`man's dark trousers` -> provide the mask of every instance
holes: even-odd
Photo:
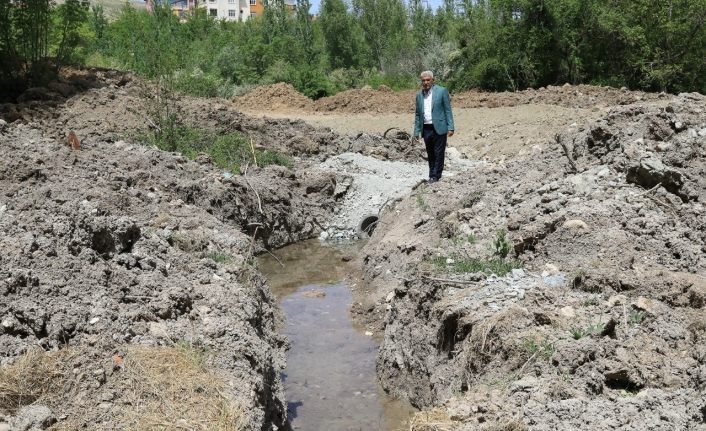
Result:
[[[423,137],[425,144],[428,157],[429,171],[429,179],[438,180],[441,178],[444,165],[444,159],[447,140],[447,135],[441,135],[437,134],[432,124],[425,124],[423,127]]]

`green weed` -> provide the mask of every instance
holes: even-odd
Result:
[[[430,207],[426,201],[426,200],[422,194],[418,194],[416,197],[416,201],[419,208],[426,212],[430,209]]]
[[[458,234],[451,238],[454,245],[462,245],[467,243],[472,245],[476,243],[477,239],[475,235],[473,233],[469,234]]]
[[[501,229],[496,232],[496,237],[493,243],[493,251],[495,255],[503,259],[507,256],[512,249],[511,245],[507,238],[507,234],[506,231]]]
[[[447,257],[439,257],[432,260],[434,265],[441,269],[449,269],[454,272],[459,273],[473,273],[480,272],[488,274],[494,274],[498,276],[504,276],[513,270],[511,269],[517,269],[522,267],[521,262],[514,259],[492,258],[488,259],[472,258],[468,258],[458,259],[452,258],[453,263],[447,264]]]
[[[583,328],[579,327],[575,327],[570,330],[572,336],[576,341],[584,337],[602,333],[605,327],[602,323],[593,323]]]
[[[241,167],[247,163],[254,164],[253,151],[248,140],[243,135],[236,133],[219,134],[209,130],[180,125],[174,120],[163,121],[159,130],[139,137],[137,139],[165,151],[178,152],[190,159],[194,159],[201,153],[207,154],[211,159],[214,165],[222,169],[235,173],[241,173]],[[292,159],[285,155],[269,150],[263,150],[255,149],[254,153],[258,166],[277,165],[284,166],[291,169],[294,164]]]
[[[472,207],[479,202],[482,196],[482,192],[475,191],[461,201],[461,204],[463,208],[470,208]]]
[[[644,311],[638,310],[631,310],[628,317],[628,320],[631,326],[635,326],[641,324],[644,320],[646,318],[646,314]]]
[[[233,257],[230,255],[224,252],[218,251],[212,251],[207,253],[206,257],[211,259],[217,263],[226,264],[230,263],[233,261]]]
[[[523,347],[527,352],[531,356],[536,354],[539,357],[545,360],[549,360],[555,351],[555,346],[544,339],[538,342],[535,339],[529,338],[523,341]]]
[[[599,304],[598,298],[594,296],[591,297],[586,299],[582,302],[582,306],[587,307],[591,306],[595,306]]]

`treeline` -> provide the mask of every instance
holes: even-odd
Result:
[[[253,85],[287,81],[312,99],[353,87],[384,84],[396,89],[414,87],[420,70],[430,69],[453,90],[476,88],[492,90],[514,90],[568,82],[623,86],[650,91],[706,91],[706,0],[642,0],[620,1],[591,0],[448,0],[434,12],[418,0],[322,0],[319,16],[311,17],[309,0],[300,0],[293,14],[287,10],[282,0],[269,0],[264,15],[244,22],[213,21],[203,10],[181,20],[166,7],[157,7],[151,14],[126,6],[115,21],[108,23],[98,7],[89,12],[87,4],[72,0],[57,8],[49,7],[47,28],[26,29],[33,9],[49,6],[48,0],[0,0],[0,53],[3,57],[0,79],[24,75],[35,81],[40,73],[31,70],[45,58],[55,56],[58,66],[68,61],[128,69],[146,76],[164,78],[176,89],[198,95],[228,97]]]

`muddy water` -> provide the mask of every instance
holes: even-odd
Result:
[[[346,266],[341,257],[354,253],[355,249],[344,249],[322,246],[318,240],[304,242],[278,250],[276,254],[284,267],[270,256],[262,256],[259,260],[260,269],[268,278],[269,284],[279,301],[285,315],[284,333],[290,341],[291,347],[287,354],[287,367],[283,376],[288,402],[288,414],[293,428],[306,431],[404,430],[412,408],[402,402],[387,397],[379,386],[375,373],[375,362],[378,346],[374,340],[353,324],[348,311],[352,300],[350,289],[343,281],[346,276]]]

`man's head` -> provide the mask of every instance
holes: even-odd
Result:
[[[434,80],[433,72],[429,71],[425,71],[420,74],[421,82],[423,90],[428,90],[432,87]]]

